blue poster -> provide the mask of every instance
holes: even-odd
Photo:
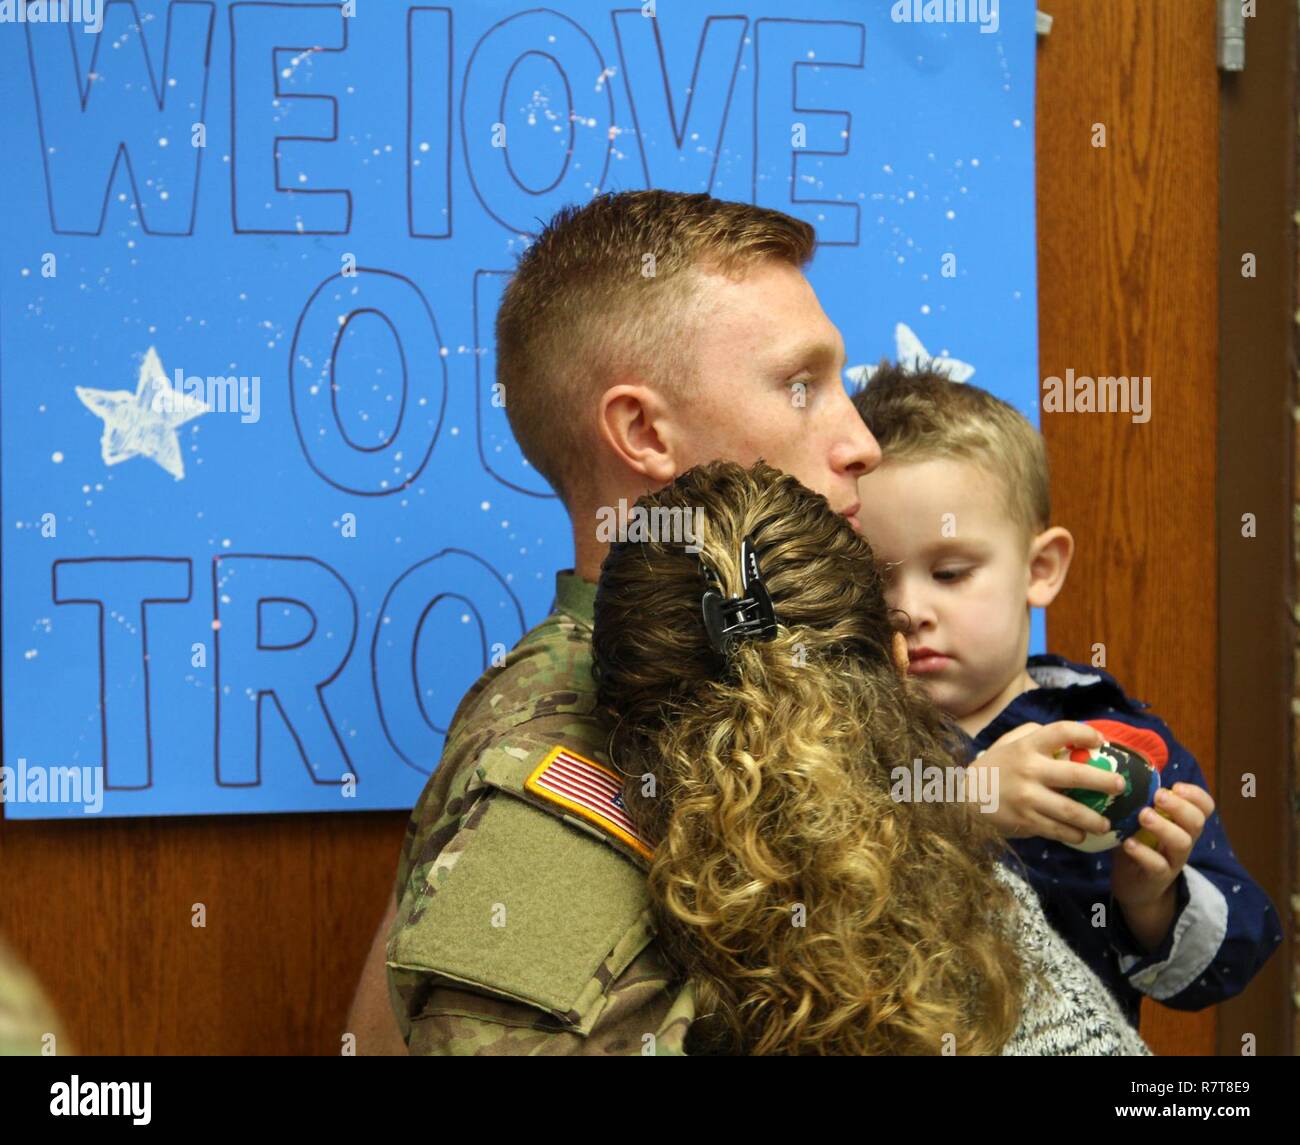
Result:
[[[677,0],[563,3],[243,0],[0,1],[0,518],[3,522],[3,758],[7,817],[33,818],[409,808],[438,760],[457,702],[476,677],[550,610],[556,571],[572,564],[571,531],[561,506],[520,455],[492,389],[494,311],[515,260],[555,209],[605,191],[652,186],[697,191],[782,209],[815,224],[821,244],[809,273],[827,312],[845,333],[854,377],[881,357],[936,358],[1038,418],[1033,168],[1034,4],[1028,0],[895,3],[890,0]]]

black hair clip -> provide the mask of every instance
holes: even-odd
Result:
[[[745,536],[741,546],[742,596],[727,599],[723,594],[718,574],[701,559],[701,564],[711,585],[703,594],[701,603],[705,628],[712,648],[720,655],[726,656],[732,644],[740,639],[753,638],[771,642],[777,635],[777,623],[771,598],[761,576],[757,560],[755,544],[751,536]]]

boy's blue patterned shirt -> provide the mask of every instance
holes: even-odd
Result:
[[[1175,1009],[1198,1010],[1239,993],[1281,942],[1281,925],[1274,904],[1236,859],[1217,811],[1208,820],[1176,885],[1175,919],[1159,948],[1147,954],[1131,933],[1109,891],[1113,852],[1082,853],[1055,841],[1038,838],[1011,841],[1051,923],[1110,988],[1136,1026],[1143,994]],[[1027,668],[1039,687],[1021,694],[972,740],[963,735],[972,758],[1009,731],[1028,722],[1046,724],[1060,720],[1111,719],[1156,732],[1166,744],[1170,757],[1160,779],[1166,788],[1180,781],[1209,788],[1195,759],[1144,703],[1129,698],[1115,679],[1103,670],[1083,666],[1054,655],[1030,656]],[[1106,925],[1093,925],[1100,916]]]

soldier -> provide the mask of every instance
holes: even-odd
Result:
[[[575,568],[557,574],[554,611],[463,697],[449,731],[442,759],[411,814],[392,903],[373,942],[348,1022],[362,1053],[472,1054],[679,1053],[693,1014],[693,992],[663,957],[652,933],[644,873],[648,851],[616,801],[618,783],[605,751],[609,730],[596,711],[590,647],[595,585],[609,539],[596,528],[611,508],[662,487],[693,465],[722,457],[748,465],[760,457],[819,493],[857,529],[857,479],[878,465],[881,452],[844,391],[844,342],[801,271],[815,249],[813,228],[782,213],[696,194],[650,190],[607,195],[559,212],[521,259],[496,319],[497,369],[513,431],[524,454],[562,499],[574,528]],[[1071,738],[1057,725],[992,751],[1031,752],[1045,759]],[[399,1028],[383,1010],[387,995]]]

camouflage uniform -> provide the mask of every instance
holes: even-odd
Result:
[[[52,1035],[56,1040],[48,1046],[51,1053],[56,1049],[66,1054],[70,1050],[61,1036],[51,1008],[35,978],[4,941],[0,939],[0,1056],[36,1056],[46,1050],[45,1036]]]
[[[555,612],[523,638],[501,666],[482,675],[457,708],[439,766],[412,813],[396,879],[398,910],[386,950],[390,997],[411,1054],[679,1054],[694,1013],[693,990],[670,969],[653,937],[643,844],[582,817],[528,784],[556,748],[612,771],[605,749],[610,728],[597,716],[590,667],[595,586],[568,572],[557,575]]]

